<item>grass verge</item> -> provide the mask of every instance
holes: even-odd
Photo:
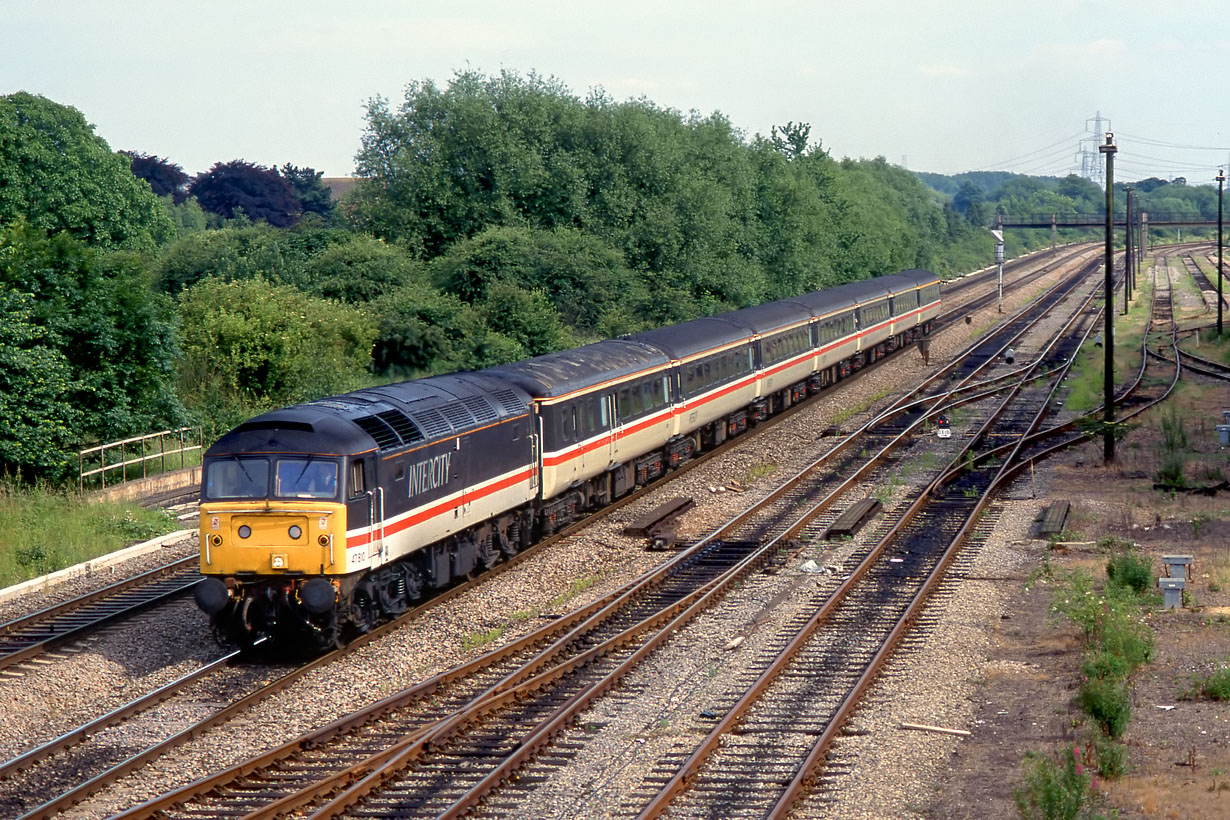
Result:
[[[165,511],[143,509],[132,502],[108,502],[90,503],[78,494],[45,486],[27,486],[0,479],[0,588],[5,587],[82,562],[175,530],[178,522]]]

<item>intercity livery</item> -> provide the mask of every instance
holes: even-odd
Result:
[[[332,647],[402,612],[425,594],[490,567],[581,516],[614,500],[929,332],[941,305],[940,280],[928,271],[915,269],[478,371],[436,376],[357,391],[274,411],[245,422],[219,439],[205,454],[201,493],[201,573],[195,599],[222,636],[246,646],[262,638],[317,650]]]

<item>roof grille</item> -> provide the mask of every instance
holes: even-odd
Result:
[[[389,449],[401,445],[401,440],[396,431],[388,424],[375,416],[363,416],[354,419],[355,423],[371,436],[376,442],[379,449]]]
[[[449,403],[438,408],[442,414],[451,424],[455,431],[459,431],[473,428],[475,425],[475,420],[472,414],[460,403]]]
[[[377,414],[377,417],[392,427],[404,444],[410,444],[424,439],[422,433],[410,418],[400,410],[394,409]]]
[[[467,409],[472,413],[479,424],[485,424],[494,421],[498,419],[498,414],[484,396],[472,396],[464,399],[463,402]]]
[[[492,394],[492,398],[498,402],[507,415],[515,416],[525,413],[525,406],[514,391],[506,389],[498,390]]]
[[[435,439],[452,434],[452,427],[437,410],[423,410],[412,414],[413,418],[428,439]]]

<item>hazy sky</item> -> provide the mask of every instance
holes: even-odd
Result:
[[[616,99],[645,96],[660,106],[706,114],[720,110],[749,137],[789,121],[811,123],[811,135],[836,157],[883,157],[915,170],[946,172],[1004,169],[1037,174],[1079,172],[1081,140],[1094,149],[1094,115],[1109,118],[1117,140],[1116,180],[1185,175],[1192,184],[1210,180],[1230,159],[1230,108],[1225,79],[1230,62],[1230,31],[1221,2],[1190,0],[1173,6],[1140,0],[978,0],[825,0],[734,3],[685,0],[529,1],[255,0],[187,3],[182,0],[0,0],[0,95],[23,89],[78,108],[112,147],[167,157],[192,174],[238,157],[270,167],[288,162],[340,177],[352,173],[364,126],[365,103],[378,95],[399,102],[409,81],[431,79],[443,87],[458,70],[535,72],[562,80],[578,97],[599,86]]]

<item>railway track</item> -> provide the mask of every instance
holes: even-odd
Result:
[[[55,647],[162,603],[180,598],[192,590],[200,580],[197,556],[191,556],[117,582],[99,590],[9,621],[0,625],[0,671],[37,657]]]
[[[34,812],[26,816],[49,816],[48,812],[52,813],[78,799],[96,788],[100,788],[107,781],[119,775],[124,771],[129,771],[144,762],[165,752],[174,747],[160,744],[135,757],[131,760],[112,768],[103,780],[93,779],[87,781],[79,787],[71,791],[57,800],[49,802],[42,813]],[[67,735],[63,738],[59,739],[57,749],[61,749],[73,743],[77,742],[79,738],[98,728],[97,722],[92,722],[89,729],[83,727],[75,733],[69,733],[74,736],[70,739]],[[180,734],[183,736],[181,742],[199,733],[215,722],[208,724],[204,723]],[[177,683],[180,688],[195,679],[186,678],[185,680]],[[1026,277],[1024,281],[1032,281],[1040,272]],[[131,704],[134,713],[149,706],[139,707]],[[243,702],[247,705],[252,704],[253,700],[245,698]],[[28,763],[29,757],[24,754],[22,760]],[[967,313],[971,308],[967,306],[963,309]],[[217,662],[221,663],[229,659],[225,658]],[[267,697],[270,691],[259,698]],[[284,688],[284,684],[276,688]],[[230,715],[236,713],[232,711]],[[612,510],[608,509],[608,513]]]
[[[128,812],[125,816],[224,814],[231,816],[265,816],[303,806],[357,779],[359,790],[370,790],[394,778],[398,767],[415,760],[420,762],[413,782],[393,800],[403,811],[423,812],[466,802],[456,764],[457,757],[467,761],[462,769],[477,772],[470,791],[480,794],[519,763],[502,756],[509,747],[517,748],[516,758],[530,753],[560,728],[559,712],[573,712],[610,687],[630,667],[717,595],[717,581],[699,575],[681,587],[688,575],[679,562],[700,560],[709,565],[721,565],[725,585],[777,559],[789,548],[789,539],[778,539],[778,549],[767,549],[757,540],[722,539],[716,534],[656,572],[666,572],[674,591],[664,596],[656,585],[665,583],[661,574],[649,581],[651,593],[631,591],[588,618],[583,642],[578,628],[554,648],[539,653],[555,661],[547,671],[526,667],[499,684],[482,689],[484,679],[466,686],[483,690],[467,707],[433,724],[414,711],[408,722],[384,726],[383,706],[369,714],[347,718],[346,732],[380,719],[379,728],[365,730],[364,737],[395,736],[405,740],[382,750],[369,746],[329,752],[335,762],[327,765],[321,757],[303,758],[305,748],[322,755],[322,743],[343,730],[341,726],[329,727],[264,756],[256,773],[243,776],[259,764],[254,761]],[[451,756],[444,748],[459,736],[472,736],[467,723],[492,714],[498,715],[470,746]],[[648,594],[653,614],[635,631],[626,625],[644,613],[630,602]],[[397,696],[408,704],[429,690],[437,699],[444,697],[435,682]],[[478,759],[494,755],[492,772],[482,777]],[[365,754],[360,764],[340,770],[337,762]],[[541,689],[552,689],[552,697],[533,701],[530,696]],[[346,790],[331,805],[356,799],[354,790]],[[296,780],[303,769],[314,770],[316,780]],[[1003,348],[1004,339],[987,339],[984,344]],[[270,797],[274,782],[284,785],[279,796]],[[984,367],[997,360],[991,354],[981,358]],[[270,756],[278,759],[276,770],[269,763]],[[782,522],[781,511],[768,515]],[[784,505],[788,509],[799,507],[796,501]],[[371,798],[381,804],[389,801],[382,797]]]
[[[1195,281],[1200,290],[1202,298],[1207,308],[1215,309],[1217,304],[1217,288],[1209,279],[1191,253],[1184,253],[1179,256],[1186,271]],[[1230,304],[1223,295],[1222,300],[1223,307]]]

